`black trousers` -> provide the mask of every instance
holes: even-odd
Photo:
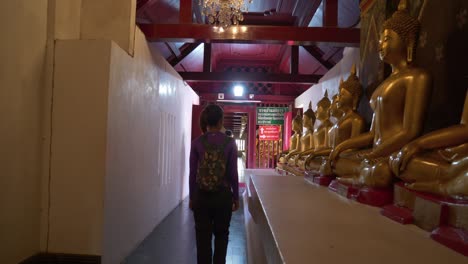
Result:
[[[193,209],[195,224],[197,252],[197,260],[198,264],[224,264],[225,262],[227,250],[230,222],[232,214],[232,191],[224,189],[217,192],[208,193],[200,191],[196,191],[193,203]],[[212,237],[214,233],[215,239],[215,244],[214,256],[212,250]]]

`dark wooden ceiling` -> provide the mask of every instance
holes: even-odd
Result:
[[[237,35],[233,32],[213,33],[212,28],[205,24],[198,5],[198,0],[137,0],[137,22],[149,41],[152,50],[160,52],[200,96],[203,101],[217,100],[217,93],[225,93],[229,98],[233,84],[243,84],[246,89],[246,94],[254,94],[256,99],[261,98],[264,103],[290,103],[313,84],[341,59],[344,46],[359,46],[359,30],[354,28],[359,21],[359,0],[253,0],[249,7],[249,12],[244,14],[245,19],[241,24],[247,32]],[[240,115],[234,115],[229,120],[228,128],[236,132],[240,129]]]

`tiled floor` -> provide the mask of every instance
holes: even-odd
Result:
[[[186,199],[165,218],[132,254],[126,259],[125,264],[196,264],[196,250],[194,226],[193,216],[188,206],[188,199]],[[226,260],[226,264],[245,264],[247,259],[246,254],[246,240],[242,199],[240,199],[241,203],[239,210],[233,214],[231,222],[228,249]],[[239,171],[243,171],[243,164],[240,160]],[[241,194],[245,188],[241,188]]]

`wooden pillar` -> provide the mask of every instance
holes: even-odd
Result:
[[[248,149],[247,164],[246,168],[255,168],[255,162],[256,132],[256,106],[251,106],[250,108],[249,106],[248,119]]]
[[[337,27],[338,25],[338,0],[324,0],[323,11],[323,26],[326,27]]]
[[[180,7],[179,20],[180,24],[188,24],[192,23],[192,0],[180,0]]]
[[[211,67],[211,43],[205,43],[204,46],[204,53],[203,68],[203,72],[211,72],[212,68]]]
[[[290,72],[292,74],[298,74],[299,70],[299,46],[295,45],[293,46],[291,46],[291,55]]]

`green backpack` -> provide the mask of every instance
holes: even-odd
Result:
[[[222,145],[210,144],[209,145],[206,134],[201,137],[201,141],[205,149],[204,156],[200,159],[198,168],[197,173],[196,181],[198,186],[200,190],[211,192],[218,191],[223,182],[226,172],[227,157],[225,157],[224,150],[227,145],[232,139],[227,135]]]

